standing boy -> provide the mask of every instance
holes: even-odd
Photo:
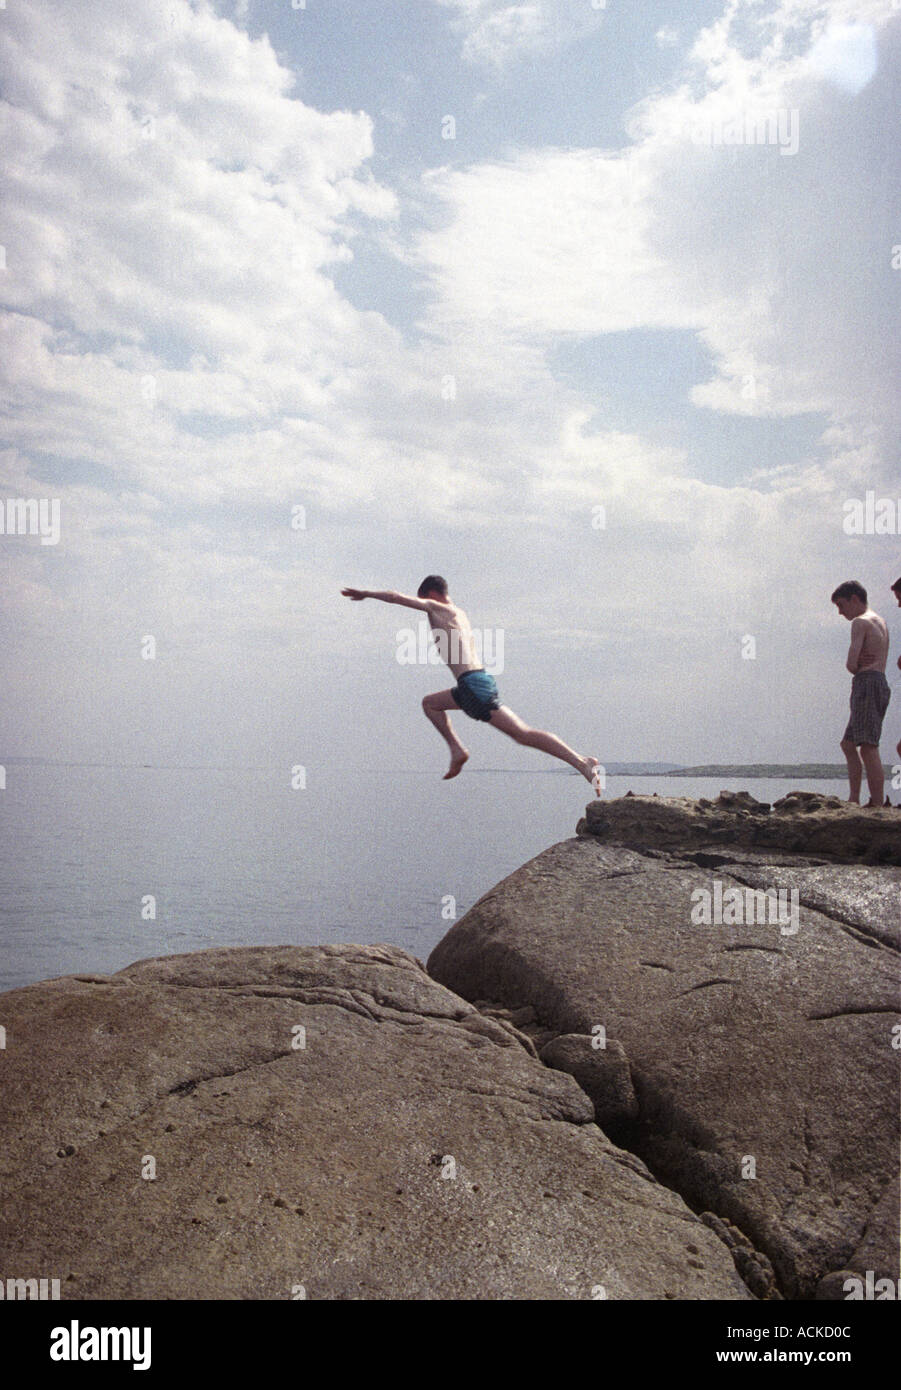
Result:
[[[891,696],[885,673],[889,642],[886,622],[868,606],[866,591],[858,581],[846,581],[837,587],[830,597],[840,614],[851,622],[851,641],[846,667],[852,674],[850,705],[851,715],[841,745],[848,766],[850,802],[859,804],[863,768],[866,772],[870,797],[867,806],[881,808],[884,803],[884,772],[879,752],[882,723]]]

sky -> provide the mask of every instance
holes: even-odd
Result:
[[[0,755],[199,765],[341,765],[371,768],[442,769],[446,753],[419,708],[423,694],[455,683],[442,666],[397,659],[418,612],[339,596],[343,585],[414,593],[425,574],[440,573],[491,649],[502,702],[601,762],[835,762],[847,715],[849,627],[828,600],[839,581],[858,578],[891,626],[893,692],[881,748],[890,763],[901,728],[901,619],[889,587],[901,574],[901,147],[901,8],[896,0],[607,0],[116,0],[8,0],[0,12],[2,378],[6,410],[0,466],[3,680]],[[483,765],[517,768],[540,757],[458,714],[457,725]]]

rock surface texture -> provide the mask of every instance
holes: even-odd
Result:
[[[63,1299],[589,1299],[714,1299],[749,1300],[730,1251],[730,1233],[698,1218],[676,1192],[654,1180],[639,1157],[617,1148],[595,1124],[592,1103],[573,1077],[538,1061],[533,1043],[511,1019],[485,1015],[429,977],[414,957],[387,945],[227,949],[140,962],[115,975],[62,977],[0,996],[2,1103],[0,1114],[0,1276],[60,1279]],[[600,1086],[614,1113],[629,1118],[636,1111],[625,1061],[611,1050]],[[585,1057],[561,1044],[556,1055],[578,1076]],[[859,1105],[860,1132],[872,1143],[868,1109]]]
[[[574,838],[546,850],[486,894],[447,934],[427,962],[431,976],[500,1019],[518,1017],[546,1063],[572,1074],[597,1106],[598,1121],[613,1141],[641,1157],[663,1183],[679,1193],[733,1251],[737,1269],[757,1297],[844,1298],[841,1279],[873,1269],[876,1278],[899,1278],[899,933],[901,812],[857,812],[797,793],[771,811],[744,794],[724,794],[715,804],[634,796],[590,805]],[[841,846],[853,864],[838,863]]]

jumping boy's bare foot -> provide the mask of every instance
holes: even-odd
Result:
[[[451,759],[450,768],[442,780],[447,780],[455,777],[459,774],[469,757],[468,752],[464,750],[457,754],[453,754]]]
[[[587,757],[582,760],[579,770],[594,788],[596,796],[600,797],[601,793],[600,782],[600,769],[599,760],[595,757]]]

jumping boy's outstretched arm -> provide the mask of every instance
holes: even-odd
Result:
[[[350,588],[345,588],[340,591],[344,596],[357,601],[368,598],[376,599],[388,603],[401,605],[424,611],[428,611],[435,603],[435,599],[423,599],[413,596],[402,594],[396,591],[373,591]]]

